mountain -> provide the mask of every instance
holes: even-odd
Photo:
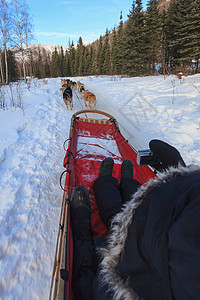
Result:
[[[52,52],[57,48],[57,51],[60,52],[62,46],[64,53],[69,47],[68,45],[64,45],[50,44],[30,44],[26,47],[24,44],[25,60],[29,60],[30,56],[30,52],[33,57],[38,55],[39,51],[42,53],[45,52],[51,56]],[[23,60],[22,59],[22,55],[20,50],[18,46],[14,46],[16,47],[12,47],[10,50],[14,52],[16,60],[19,61]]]
[[[25,60],[28,60],[30,57],[30,52],[32,55],[34,59],[34,56],[38,56],[39,51],[42,53],[46,52],[47,55],[48,53],[51,57],[53,50],[54,52],[55,48],[57,49],[58,53],[61,51],[61,47],[63,48],[64,54],[69,49],[69,45],[48,44],[43,44],[39,43],[40,44],[29,44],[28,43],[27,48],[24,44]],[[16,60],[19,61],[22,59],[21,51],[20,50],[18,46],[14,46],[16,47],[12,47],[10,50],[14,52]],[[82,43],[85,45],[88,45],[93,42],[89,41],[87,41]],[[75,48],[76,48],[77,44],[74,44]]]
[[[41,48],[42,50],[42,48],[46,50],[48,52],[53,52],[55,49],[56,47],[59,53],[60,51],[62,46],[64,53],[67,49],[68,51],[69,46],[67,45],[50,44],[29,44],[28,47],[29,48],[34,50],[35,49]]]

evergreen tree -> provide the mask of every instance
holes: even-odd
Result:
[[[101,35],[100,38],[98,42],[97,57],[97,74],[102,74],[103,64],[103,40]]]
[[[81,75],[89,75],[90,64],[89,57],[89,52],[88,48],[84,47],[86,49],[84,49],[83,64],[83,74]]]
[[[53,53],[52,54],[51,65],[50,70],[51,68],[51,76],[54,77],[58,77],[59,75],[58,61],[59,59],[58,54],[56,46],[55,49]]]
[[[92,76],[93,75],[97,74],[97,53],[95,48],[91,45],[90,48],[90,68],[89,72]]]
[[[135,59],[135,63],[136,73],[139,75],[144,74],[142,73],[146,72],[145,59],[145,41],[144,22],[144,14],[142,4],[142,0],[136,0],[136,12],[135,25],[137,29],[136,34],[135,43],[135,47],[137,55]]]
[[[194,52],[194,56],[196,63],[196,70],[194,71],[198,72],[199,67],[200,51],[200,1],[198,0],[193,0],[192,5],[193,20],[193,24],[195,31],[195,36],[194,38],[195,42],[193,50]]]
[[[155,74],[156,68],[156,63],[160,61],[160,57],[161,55],[160,51],[161,43],[161,18],[160,14],[158,10],[158,0],[149,0],[147,4],[147,11],[145,15],[145,54],[147,59],[148,69],[148,73],[151,74]]]
[[[178,63],[178,56],[179,58],[178,50],[179,46],[175,38],[175,34],[177,31],[177,23],[178,25],[177,16],[177,6],[178,4],[176,0],[171,0],[169,8],[166,13],[165,24],[166,45],[165,48],[166,54],[166,58],[169,68],[170,72],[174,72],[173,71]]]
[[[72,76],[71,62],[70,57],[70,52],[68,51],[66,51],[65,56],[65,76],[69,77]]]
[[[162,68],[162,72],[164,75],[167,70],[168,72],[168,68],[167,67],[169,59],[168,54],[168,50],[167,33],[167,23],[166,12],[164,9],[161,15],[162,30],[161,33],[161,41],[162,45],[161,50],[161,56]]]
[[[44,69],[45,77],[49,77],[47,78],[51,77],[50,66],[50,55],[49,54],[45,52],[44,63]]]
[[[117,52],[118,54],[117,43],[117,36],[115,28],[114,28],[112,33],[112,37],[111,52],[111,70],[113,74],[116,74],[117,71],[116,70]]]
[[[76,48],[75,54],[74,69],[74,76],[77,76],[78,74],[79,59],[78,52]]]
[[[70,46],[69,44],[69,61],[71,73],[71,76],[74,76],[75,74],[75,69],[74,64],[75,66],[75,61],[76,49],[75,51],[73,40]]]
[[[109,37],[109,32],[107,28],[106,31],[105,40],[104,42],[102,52],[102,62],[103,64],[102,69],[102,73],[104,74],[108,74],[106,75],[110,74],[111,66],[110,50]]]
[[[38,47],[38,55],[37,60],[35,64],[35,69],[34,73],[36,77],[40,79],[40,78],[44,77],[43,70],[43,63],[41,53],[40,47]]]
[[[116,70],[117,74],[121,74],[123,73],[124,63],[124,59],[125,41],[125,36],[124,32],[122,16],[122,12],[121,11],[120,18],[120,22],[117,33],[117,50],[116,63]]]
[[[129,13],[128,18],[127,25],[125,31],[126,36],[125,63],[125,67],[126,73],[134,75],[140,75],[144,73],[145,71],[144,67],[145,65],[145,58],[144,45],[145,41],[144,30],[144,16],[142,8],[142,4],[141,0],[135,0],[137,1],[133,1],[132,8]]]
[[[61,45],[61,51],[59,57],[59,62],[60,76],[63,76],[61,77],[65,76],[65,58],[63,48]]]
[[[74,72],[76,76],[79,75],[79,68],[81,61],[81,48],[83,44],[82,42],[82,38],[80,37],[78,42],[77,45],[76,51],[75,54],[75,59],[74,68]]]
[[[179,0],[177,7],[177,22],[176,26],[177,30],[174,35],[175,41],[178,47],[177,46],[177,51],[179,55],[178,59],[179,63],[179,65],[183,67],[184,71],[186,71],[186,65],[189,64],[194,57],[194,48],[196,43],[195,36],[195,29],[193,25],[192,10],[192,4],[191,0]]]
[[[84,48],[82,39],[80,36],[79,41],[77,47],[77,52],[78,62],[77,71],[78,75],[82,75],[84,71],[83,66],[84,68],[83,64],[84,50]]]
[[[19,78],[19,74],[17,66],[17,61],[16,63],[15,57],[12,51],[10,50],[7,51],[8,65],[8,81],[10,82],[14,82],[18,80]]]

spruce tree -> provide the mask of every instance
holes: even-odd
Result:
[[[125,43],[125,36],[122,17],[122,11],[120,14],[120,21],[117,33],[117,48],[116,65],[116,72],[117,74],[121,74],[123,73],[124,65],[124,57]]]
[[[161,37],[161,45],[162,43],[161,50],[161,55],[162,69],[162,73],[165,74],[166,70],[168,73],[168,67],[169,57],[168,52],[169,52],[168,48],[167,33],[167,21],[166,12],[164,9],[161,15],[161,22],[162,26]]]
[[[141,0],[135,0],[137,1],[133,1],[132,8],[129,13],[128,18],[127,24],[125,30],[126,43],[125,54],[125,67],[126,73],[130,74],[131,75],[140,75],[144,73],[145,71],[144,67],[145,65],[145,60],[144,45],[145,41],[144,36],[144,15],[142,9],[142,4]]]
[[[18,68],[17,67],[17,63],[15,59],[15,57],[12,51],[10,50],[9,49],[7,53],[8,63],[8,78],[9,82],[14,82],[18,80],[19,76]]]
[[[72,76],[71,64],[70,57],[70,51],[67,51],[66,49],[65,56],[65,73],[64,75],[68,77]]]
[[[75,56],[74,71],[76,76],[79,75],[81,75],[83,72],[83,42],[81,37],[79,37],[79,42],[78,40],[76,51]]]
[[[97,55],[97,74],[102,74],[103,62],[103,45],[102,36],[100,36],[100,38],[98,42]]]
[[[195,38],[194,36],[195,43],[193,48],[195,61],[196,61],[196,68],[195,72],[198,72],[199,67],[200,51],[200,1],[198,0],[193,0],[192,5],[193,20],[193,24],[195,31]]]
[[[186,72],[187,65],[190,65],[192,60],[194,57],[194,50],[196,42],[195,37],[195,30],[193,22],[192,9],[192,1],[190,0],[179,0],[177,7],[177,30],[174,37],[176,41],[178,48],[177,46],[177,51],[179,55],[178,59],[180,68],[182,68],[184,72],[185,70]]]
[[[50,70],[51,68],[51,76],[53,77],[57,77],[59,76],[58,67],[58,54],[56,46],[55,49],[52,54],[51,65]]]
[[[50,54],[49,53],[45,53],[44,63],[44,67],[45,77],[50,77],[51,76],[50,69]]]
[[[92,75],[98,74],[97,73],[97,53],[95,48],[91,45],[90,48],[90,72],[88,72]]]
[[[118,54],[117,43],[117,36],[115,28],[114,28],[112,32],[112,37],[111,52],[111,72],[114,74],[116,74],[117,71],[116,70],[117,52]]]
[[[62,76],[62,78],[65,74],[65,58],[63,48],[61,45],[61,51],[59,57],[60,57],[59,62],[60,76]]]
[[[71,76],[74,76],[75,75],[75,71],[74,64],[75,66],[75,61],[76,49],[75,51],[73,40],[71,44],[69,44],[69,60],[70,64]]]
[[[145,53],[147,61],[148,67],[148,73],[151,74],[155,74],[156,68],[156,63],[160,61],[160,57],[161,37],[161,18],[160,14],[158,10],[158,0],[149,0],[147,4],[147,11],[145,15]]]
[[[85,76],[89,75],[89,66],[90,68],[89,62],[90,64],[89,57],[89,51],[87,47],[84,47],[84,51],[83,62],[83,74],[81,75],[87,75]]]
[[[136,15],[135,24],[137,31],[136,29],[135,47],[137,55],[135,59],[135,65],[137,75],[141,75],[145,73],[146,72],[145,53],[145,41],[144,22],[144,14],[142,4],[142,0],[136,0]]]
[[[34,72],[36,77],[40,79],[41,78],[42,78],[44,74],[43,73],[43,64],[41,52],[40,47],[38,47],[38,53],[37,60],[35,66],[35,72]]]
[[[172,0],[168,9],[166,13],[165,24],[166,45],[165,49],[166,53],[166,58],[170,72],[172,72],[175,70],[177,63],[178,65],[178,60],[179,56],[178,51],[179,46],[177,42],[176,41],[175,35],[176,35],[178,30],[177,27],[178,23],[177,18],[177,8],[178,4],[176,0]]]
[[[106,33],[104,42],[103,47],[102,54],[103,52],[102,57],[102,61],[103,65],[102,68],[102,73],[104,74],[108,74],[106,75],[110,74],[111,66],[110,50],[109,37],[109,33],[108,29],[106,29]]]
[[[83,44],[82,38],[80,36],[77,48],[77,50],[79,58],[78,74],[79,75],[83,75],[84,73],[84,68],[83,61],[85,48]]]

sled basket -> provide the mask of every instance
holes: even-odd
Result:
[[[154,172],[147,166],[141,166],[137,165],[137,151],[131,146],[127,142],[120,132],[117,122],[114,117],[107,113],[96,110],[83,110],[75,113],[72,117],[67,149],[63,164],[65,168],[63,175],[65,176],[63,200],[62,204],[56,249],[50,293],[49,299],[73,300],[71,285],[73,257],[73,239],[70,220],[70,199],[73,189],[78,185],[84,185],[89,191],[91,198],[91,220],[94,238],[101,236],[107,236],[108,232],[99,215],[93,191],[93,182],[98,176],[100,164],[107,157],[111,157],[114,161],[113,176],[120,181],[120,171],[123,160],[128,159],[132,161],[134,166],[134,178],[143,184],[155,176]]]

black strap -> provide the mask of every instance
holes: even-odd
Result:
[[[65,167],[67,167],[69,165],[70,155],[74,158],[72,159],[75,159],[75,157],[71,151],[67,150],[67,155],[66,154],[65,159],[67,157],[67,161],[64,166]]]

